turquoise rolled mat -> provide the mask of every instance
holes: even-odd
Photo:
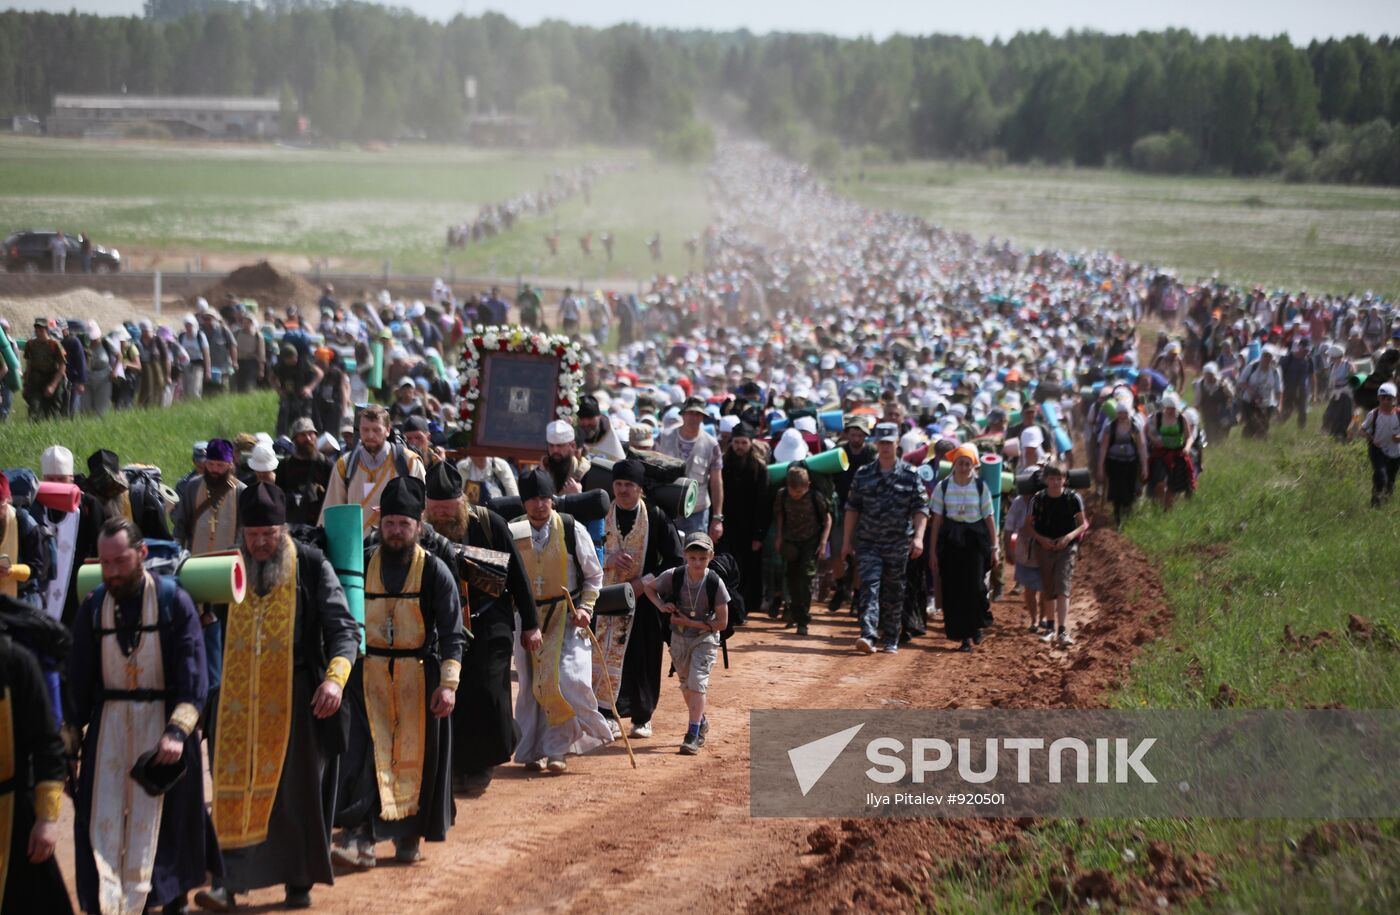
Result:
[[[0,356],[9,370],[4,380],[4,385],[14,392],[19,392],[22,387],[22,372],[17,349],[15,344],[2,328],[0,328]]]
[[[771,421],[769,425],[769,431],[770,435],[777,435],[782,433],[791,424],[787,417],[781,417]]]
[[[383,385],[384,356],[385,352],[384,344],[380,341],[375,341],[371,347],[374,363],[370,371],[369,380],[369,386],[371,390],[379,390]]]
[[[363,510],[359,503],[328,507],[324,511],[324,527],[327,539],[327,555],[343,588],[351,614],[360,627],[361,651],[365,648],[364,622],[365,580],[364,575]]]
[[[982,456],[979,466],[980,475],[991,495],[997,527],[1000,528],[1001,492],[1005,478],[1012,475],[1003,473],[1003,461],[999,455],[989,454]],[[1014,476],[1011,481],[1014,486]]]
[[[835,410],[831,411],[825,411],[819,414],[822,426],[829,432],[838,433],[842,432],[844,428],[844,413],[840,410]]]
[[[1003,470],[1001,476],[1001,480],[999,492],[1004,491],[1008,491],[1015,486],[1015,475]],[[938,475],[939,480],[950,475],[952,471],[951,463],[942,460],[939,464]],[[984,475],[983,480],[988,479]],[[981,471],[985,474],[987,471]]]

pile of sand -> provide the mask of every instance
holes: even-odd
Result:
[[[154,311],[148,299],[139,304],[128,299],[86,288],[79,288],[58,294],[18,298],[0,298],[0,317],[6,318],[17,335],[28,337],[35,317],[96,320],[103,331],[108,331],[127,320],[144,317],[154,317]]]
[[[254,299],[265,313],[270,310],[282,311],[289,305],[295,305],[304,312],[314,308],[320,296],[320,291],[312,284],[299,276],[279,271],[265,260],[254,265],[240,267],[219,282],[199,294],[217,309],[229,293],[239,299]],[[194,296],[189,301],[193,305]]]

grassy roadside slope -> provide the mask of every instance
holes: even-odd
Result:
[[[1317,707],[1340,703],[1351,709],[1400,707],[1400,569],[1393,560],[1400,531],[1400,501],[1378,512],[1368,509],[1370,472],[1363,447],[1335,445],[1315,429],[1277,428],[1264,445],[1235,438],[1211,446],[1197,497],[1166,515],[1146,505],[1126,524],[1125,533],[1158,565],[1175,620],[1167,636],[1145,647],[1120,690],[1104,699],[1115,708],[1209,708],[1218,701],[1245,707]],[[1147,898],[1174,910],[1238,912],[1376,912],[1400,910],[1400,825],[1393,821],[1356,822],[1131,819],[1047,822],[975,862],[934,866],[931,890],[945,911],[1048,912],[1114,907],[1112,890],[1122,891],[1121,903],[1141,903],[1127,890],[1138,881],[1161,888],[1153,863],[1167,853],[1181,886]],[[1366,618],[1348,631],[1352,613]]]
[[[31,423],[13,414],[9,422],[0,425],[0,468],[30,467],[38,474],[41,452],[50,445],[61,444],[73,451],[76,471],[86,473],[86,458],[100,448],[112,449],[124,463],[149,463],[161,468],[164,481],[170,485],[189,470],[192,442],[213,437],[231,438],[241,432],[273,431],[277,413],[276,397],[271,391],[215,398],[189,403],[178,403],[167,409],[135,409],[94,417]]]

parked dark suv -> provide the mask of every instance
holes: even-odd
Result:
[[[5,267],[8,272],[53,272],[51,241],[56,234],[54,230],[21,230],[10,235],[3,242]],[[101,274],[121,271],[121,260],[119,252],[114,248],[109,248],[93,243],[91,247],[91,271]],[[80,243],[77,236],[64,233],[67,250],[65,273],[83,273],[83,268]]]

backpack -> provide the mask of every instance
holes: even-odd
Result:
[[[391,447],[398,477],[406,477],[410,475],[403,444],[393,443]],[[346,463],[342,478],[344,484],[347,488],[358,467],[360,459],[361,449],[356,447],[351,453]]]

